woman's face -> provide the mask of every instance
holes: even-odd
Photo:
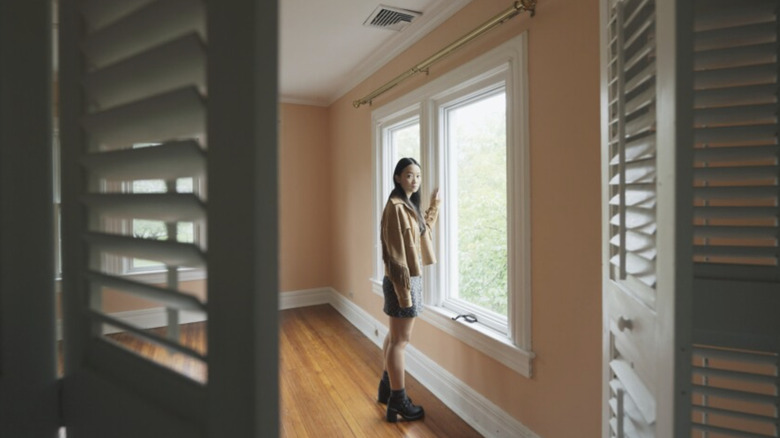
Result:
[[[421,170],[416,164],[409,164],[401,173],[401,174],[394,177],[396,182],[399,183],[408,196],[418,191],[421,183]]]

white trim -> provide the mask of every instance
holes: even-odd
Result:
[[[155,270],[157,271],[127,273],[125,274],[119,274],[118,276],[143,283],[152,284],[167,284],[167,272],[165,271]],[[198,281],[207,279],[206,270],[201,268],[179,268],[178,273],[178,281],[180,282]],[[55,278],[55,282],[61,282],[61,275]]]
[[[426,307],[420,318],[441,330],[455,337],[470,346],[500,362],[509,368],[526,377],[532,377],[532,364],[535,354],[511,344],[507,337],[479,323],[470,324],[451,320],[458,314],[439,307]]]
[[[505,243],[507,247],[507,315],[502,315],[449,294],[460,289],[458,279],[458,239],[456,231],[460,229],[459,218],[457,214],[459,201],[457,196],[445,196],[440,213],[440,220],[438,246],[439,264],[432,267],[432,274],[427,291],[432,291],[425,303],[460,314],[472,313],[478,316],[481,324],[500,332],[510,340],[509,321],[514,314],[509,313],[513,299],[515,262],[515,246],[520,243],[513,244],[513,223],[518,220],[513,207],[521,194],[513,191],[512,178],[515,173],[525,173],[526,169],[513,167],[512,151],[524,147],[518,143],[513,143],[515,126],[511,117],[515,101],[511,95],[512,83],[520,73],[513,66],[511,54],[508,62],[504,55],[492,60],[490,56],[478,58],[473,65],[467,64],[468,72],[480,72],[456,86],[447,88],[431,98],[433,125],[437,127],[437,139],[432,146],[438,156],[438,166],[442,173],[439,186],[444,188],[444,192],[451,194],[459,192],[458,181],[456,175],[454,157],[449,136],[450,111],[487,99],[503,92],[505,99],[505,141],[506,173],[505,192],[507,207]]]
[[[508,258],[514,262],[508,273],[509,287],[522,293],[510,294],[508,311],[515,319],[509,318],[508,326],[511,337],[520,348],[530,352],[532,348],[532,312],[531,302],[532,298],[531,239],[531,183],[529,103],[528,66],[527,60],[528,40],[524,32],[518,38],[519,51],[511,70],[512,79],[507,85],[507,98],[511,98],[516,103],[507,107],[508,115],[507,140],[510,145],[507,158],[507,175],[509,188],[514,198],[508,207],[513,209],[509,216],[515,219],[508,223]]]
[[[448,372],[440,368],[436,363],[412,346],[408,346],[406,356],[407,360],[406,365],[410,372],[421,384],[437,396],[449,408],[480,433],[486,437],[539,438],[534,432]]]
[[[469,425],[486,437],[502,438],[506,437],[539,438],[534,432],[486,398],[445,370],[412,345],[406,347],[406,359],[407,371]],[[386,326],[374,318],[364,310],[334,290],[330,304],[365,335],[381,348],[382,342],[388,330]]]
[[[331,103],[327,99],[321,98],[307,98],[290,96],[280,95],[279,98],[279,103],[288,104],[301,105],[322,107],[327,108]]]
[[[167,312],[165,307],[156,307],[155,308],[118,312],[109,315],[121,321],[142,329],[158,328],[167,326]],[[185,324],[201,322],[206,320],[205,314],[198,312],[181,311],[179,314],[179,324]],[[125,331],[121,329],[113,327],[104,327],[103,334],[112,334]]]
[[[167,271],[161,270],[154,270],[156,271],[142,272],[143,271],[129,272],[119,276],[135,281],[152,284],[167,284]],[[204,280],[207,278],[206,271],[200,268],[180,268],[178,271],[178,282],[182,282]]]
[[[279,295],[279,309],[282,310],[294,308],[311,306],[330,303],[333,290],[330,288],[314,288],[310,289],[286,292],[281,292]]]

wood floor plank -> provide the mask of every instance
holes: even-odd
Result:
[[[320,305],[280,311],[279,353],[280,369],[280,436],[284,438],[339,437],[371,437],[384,438],[407,437],[432,438],[472,438],[481,436],[411,376],[407,374],[406,383],[407,391],[416,403],[424,406],[427,415],[421,421],[390,423],[385,422],[386,406],[376,401],[376,391],[382,368],[382,351],[329,305]],[[119,333],[109,338],[144,356],[167,362],[167,366],[196,379],[204,379],[206,370],[199,362],[171,354],[163,348],[139,340],[133,336]],[[200,351],[206,351],[206,323],[181,325],[182,343]]]

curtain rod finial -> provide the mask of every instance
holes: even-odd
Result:
[[[515,3],[517,4],[518,2],[521,6],[521,8],[516,6],[517,9],[522,9],[528,11],[532,17],[535,15],[535,9],[537,1],[535,0],[519,0]]]

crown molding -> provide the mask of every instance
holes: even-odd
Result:
[[[419,18],[416,26],[413,24],[403,31],[389,39],[375,50],[373,54],[362,61],[345,76],[346,80],[328,100],[326,106],[331,105],[403,52],[436,28],[473,0],[438,0],[432,7]]]

